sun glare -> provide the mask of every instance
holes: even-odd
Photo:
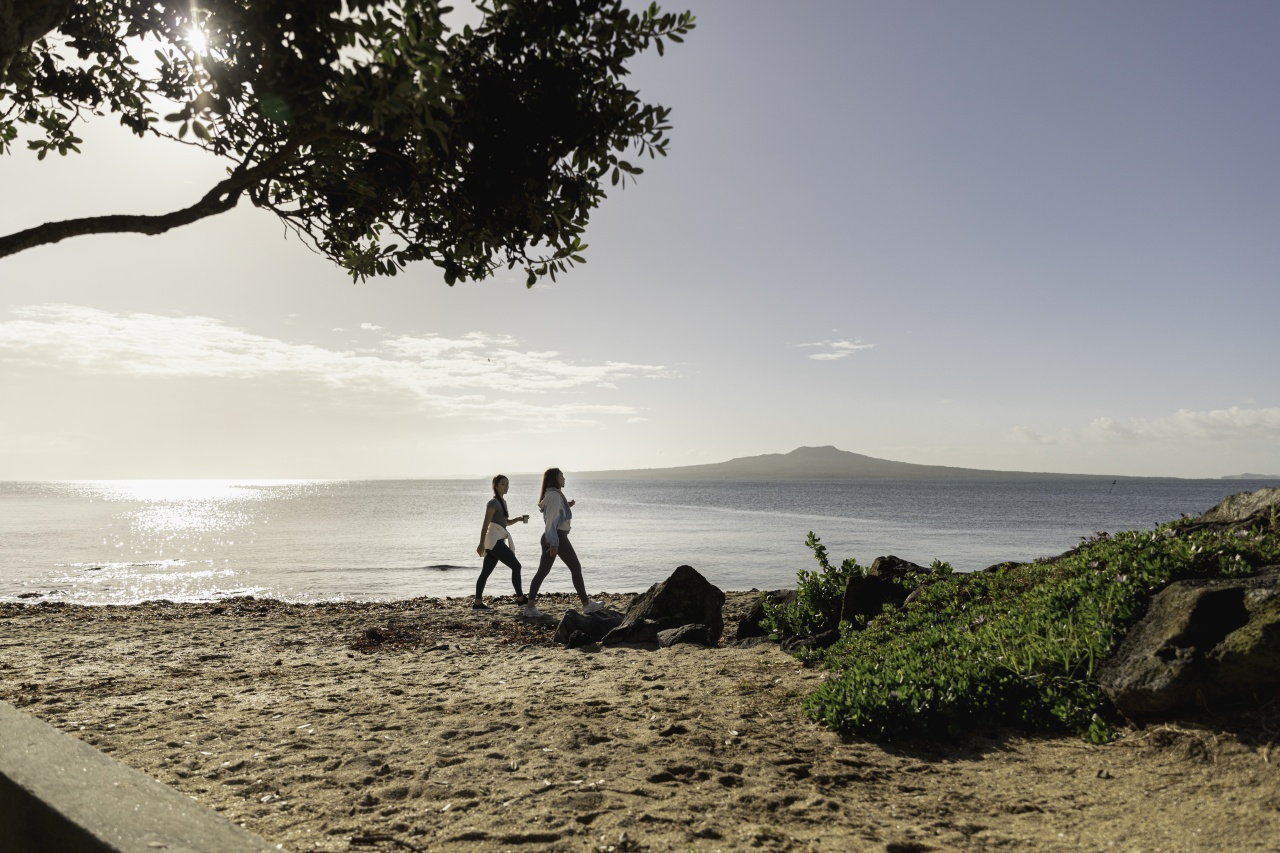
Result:
[[[187,33],[187,41],[190,48],[197,54],[204,54],[208,52],[209,46],[207,37],[198,27],[191,27]]]

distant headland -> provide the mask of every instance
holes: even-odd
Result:
[[[881,459],[839,449],[833,446],[800,447],[788,453],[735,458],[725,462],[677,467],[581,472],[575,472],[575,478],[600,479],[707,480],[766,480],[799,479],[855,480],[1065,480],[1088,481],[1124,479],[1171,479],[1175,478],[1121,477],[1117,475],[1003,471],[905,463]]]

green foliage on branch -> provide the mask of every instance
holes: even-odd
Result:
[[[1280,527],[1181,532],[1177,521],[1148,532],[1100,533],[1061,557],[1028,564],[1011,564],[989,572],[943,575],[925,584],[915,600],[901,608],[888,609],[859,632],[843,624],[841,641],[816,657],[831,675],[805,703],[806,713],[831,728],[877,741],[914,736],[944,737],[1001,724],[1034,730],[1075,732],[1090,741],[1103,742],[1114,736],[1108,716],[1114,714],[1094,679],[1095,666],[1108,657],[1128,630],[1144,613],[1152,594],[1173,581],[1190,578],[1244,576],[1280,561]]]
[[[447,283],[488,277],[501,267],[526,269],[529,285],[583,261],[583,231],[606,189],[643,173],[633,160],[667,154],[670,110],[644,101],[624,83],[628,62],[642,51],[680,41],[695,24],[691,13],[665,14],[655,4],[633,14],[617,0],[483,0],[481,24],[451,33],[441,19],[449,9],[435,0],[205,0],[198,4],[126,0],[76,2],[56,30],[13,57],[0,84],[0,152],[9,152],[25,126],[37,157],[79,151],[76,125],[88,114],[113,114],[132,132],[194,145],[229,161],[228,177],[182,216],[169,221],[91,223],[75,229],[51,229],[0,245],[0,255],[79,234],[125,229],[153,233],[230,208],[242,195],[269,211],[357,279],[394,274],[413,261],[429,260],[441,268]]]

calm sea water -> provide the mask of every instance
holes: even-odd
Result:
[[[63,601],[90,604],[132,603],[145,600],[204,601],[245,594],[293,601],[376,600],[472,593],[479,562],[475,550],[489,490],[488,481],[197,481],[0,482],[0,601]],[[936,558],[950,561],[957,570],[975,570],[1003,560],[1028,560],[1062,552],[1096,530],[1146,529],[1184,513],[1199,514],[1229,494],[1276,483],[1243,481],[1144,480],[1107,482],[857,482],[839,481],[725,482],[569,481],[565,494],[576,500],[573,537],[591,591],[635,592],[665,578],[678,564],[691,564],[722,589],[794,587],[797,570],[816,566],[804,542],[808,530],[818,533],[836,561],[852,555],[864,564],[890,553],[926,565]],[[534,524],[512,526],[527,585],[537,564],[536,481],[514,478],[508,499],[512,515],[531,514]],[[509,573],[500,565],[486,588],[490,594],[510,594]],[[569,591],[568,572],[558,564],[545,589]]]

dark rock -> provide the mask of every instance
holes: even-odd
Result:
[[[615,611],[601,610],[586,615],[575,610],[567,610],[557,628],[554,637],[555,642],[563,644],[572,648],[601,641],[610,631],[622,622],[623,616]]]
[[[743,648],[748,649],[772,643],[768,636],[761,635],[749,637],[736,641],[733,645],[738,648]]]
[[[1127,719],[1159,716],[1200,704],[1232,703],[1254,698],[1280,687],[1280,567],[1270,567],[1254,577],[1242,578],[1189,580],[1172,583],[1153,598],[1146,616],[1134,626],[1114,654],[1098,668],[1098,681],[1103,691]]]
[[[856,630],[881,613],[885,606],[901,607],[911,590],[905,584],[905,578],[914,573],[928,573],[928,569],[891,555],[877,558],[864,576],[855,575],[847,582],[839,620],[849,622]],[[836,625],[829,625],[827,629],[834,629]]]
[[[810,635],[789,637],[783,640],[780,645],[783,651],[793,655],[803,650],[824,649],[836,643],[840,638],[839,630],[829,630]]]
[[[1280,513],[1280,488],[1265,488],[1252,492],[1241,492],[1228,497],[1202,515],[1198,520],[1204,522],[1234,523],[1244,521],[1265,512],[1269,515],[1269,511],[1274,508]]]
[[[711,647],[717,646],[717,640],[711,639],[709,627],[704,624],[688,624],[677,628],[659,631],[657,635],[657,640],[660,647],[666,648],[680,644],[694,644]]]
[[[1177,524],[1178,532],[1187,533],[1208,529],[1215,530],[1250,529],[1259,527],[1280,529],[1280,488],[1265,488],[1252,492],[1242,492],[1229,496],[1199,517]]]
[[[567,648],[580,648],[588,646],[596,646],[599,641],[587,633],[580,631],[574,631],[564,643]]]
[[[763,600],[757,600],[754,606],[740,621],[736,629],[735,639],[741,641],[750,638],[767,636],[767,633],[760,623],[764,616]],[[797,596],[797,591],[793,589],[780,589],[761,593],[763,597],[775,604],[785,605],[795,600]]]
[[[621,623],[605,636],[603,643],[658,643],[659,632],[694,624],[706,625],[710,645],[717,645],[723,632],[723,620],[722,611],[725,598],[724,592],[711,584],[691,566],[684,565],[677,568],[667,580],[651,587],[648,591],[633,598]]]

